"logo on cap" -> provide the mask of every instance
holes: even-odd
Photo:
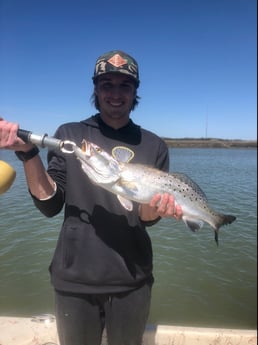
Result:
[[[109,63],[118,68],[119,67],[125,64],[127,64],[127,60],[123,59],[119,54],[116,54],[108,60]]]

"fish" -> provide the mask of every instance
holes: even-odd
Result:
[[[174,197],[175,204],[180,205],[182,210],[182,220],[189,229],[194,232],[203,227],[204,223],[208,224],[213,228],[215,235],[215,240],[218,246],[218,233],[221,226],[230,224],[237,219],[234,215],[220,213],[215,211],[209,206],[207,198],[202,189],[188,175],[178,172],[171,173],[162,171],[156,168],[141,164],[130,162],[134,156],[134,152],[126,147],[115,147],[112,151],[112,155],[105,151],[97,145],[84,139],[81,148],[76,145],[74,148],[74,154],[80,162],[83,171],[93,183],[116,195],[122,206],[128,211],[132,211],[133,207],[133,201],[142,204],[148,204],[154,195],[168,193]]]

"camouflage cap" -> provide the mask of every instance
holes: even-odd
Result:
[[[139,85],[139,80],[138,65],[135,59],[126,53],[118,50],[114,50],[106,53],[102,55],[97,59],[94,72],[93,81],[95,82],[97,77],[104,74],[109,73],[120,73],[125,74],[133,78],[136,83],[136,87],[140,86]]]

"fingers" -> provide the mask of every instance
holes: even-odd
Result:
[[[0,148],[11,148],[11,147],[20,143],[21,143],[17,136],[17,132],[19,127],[18,124],[10,122],[5,121],[3,118],[0,118]]]
[[[176,205],[176,211],[174,215],[174,217],[178,220],[182,219],[183,213],[182,209],[180,205]]]
[[[182,217],[182,210],[181,206],[176,204],[173,196],[167,193],[166,193],[162,195],[158,194],[153,197],[150,203],[150,206],[155,207],[158,214],[162,217],[173,217],[179,221]]]

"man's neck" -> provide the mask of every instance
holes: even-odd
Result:
[[[116,130],[126,126],[129,122],[129,114],[128,117],[114,118],[116,117],[105,116],[105,114],[101,113],[100,112],[100,117],[105,124],[112,128]]]

